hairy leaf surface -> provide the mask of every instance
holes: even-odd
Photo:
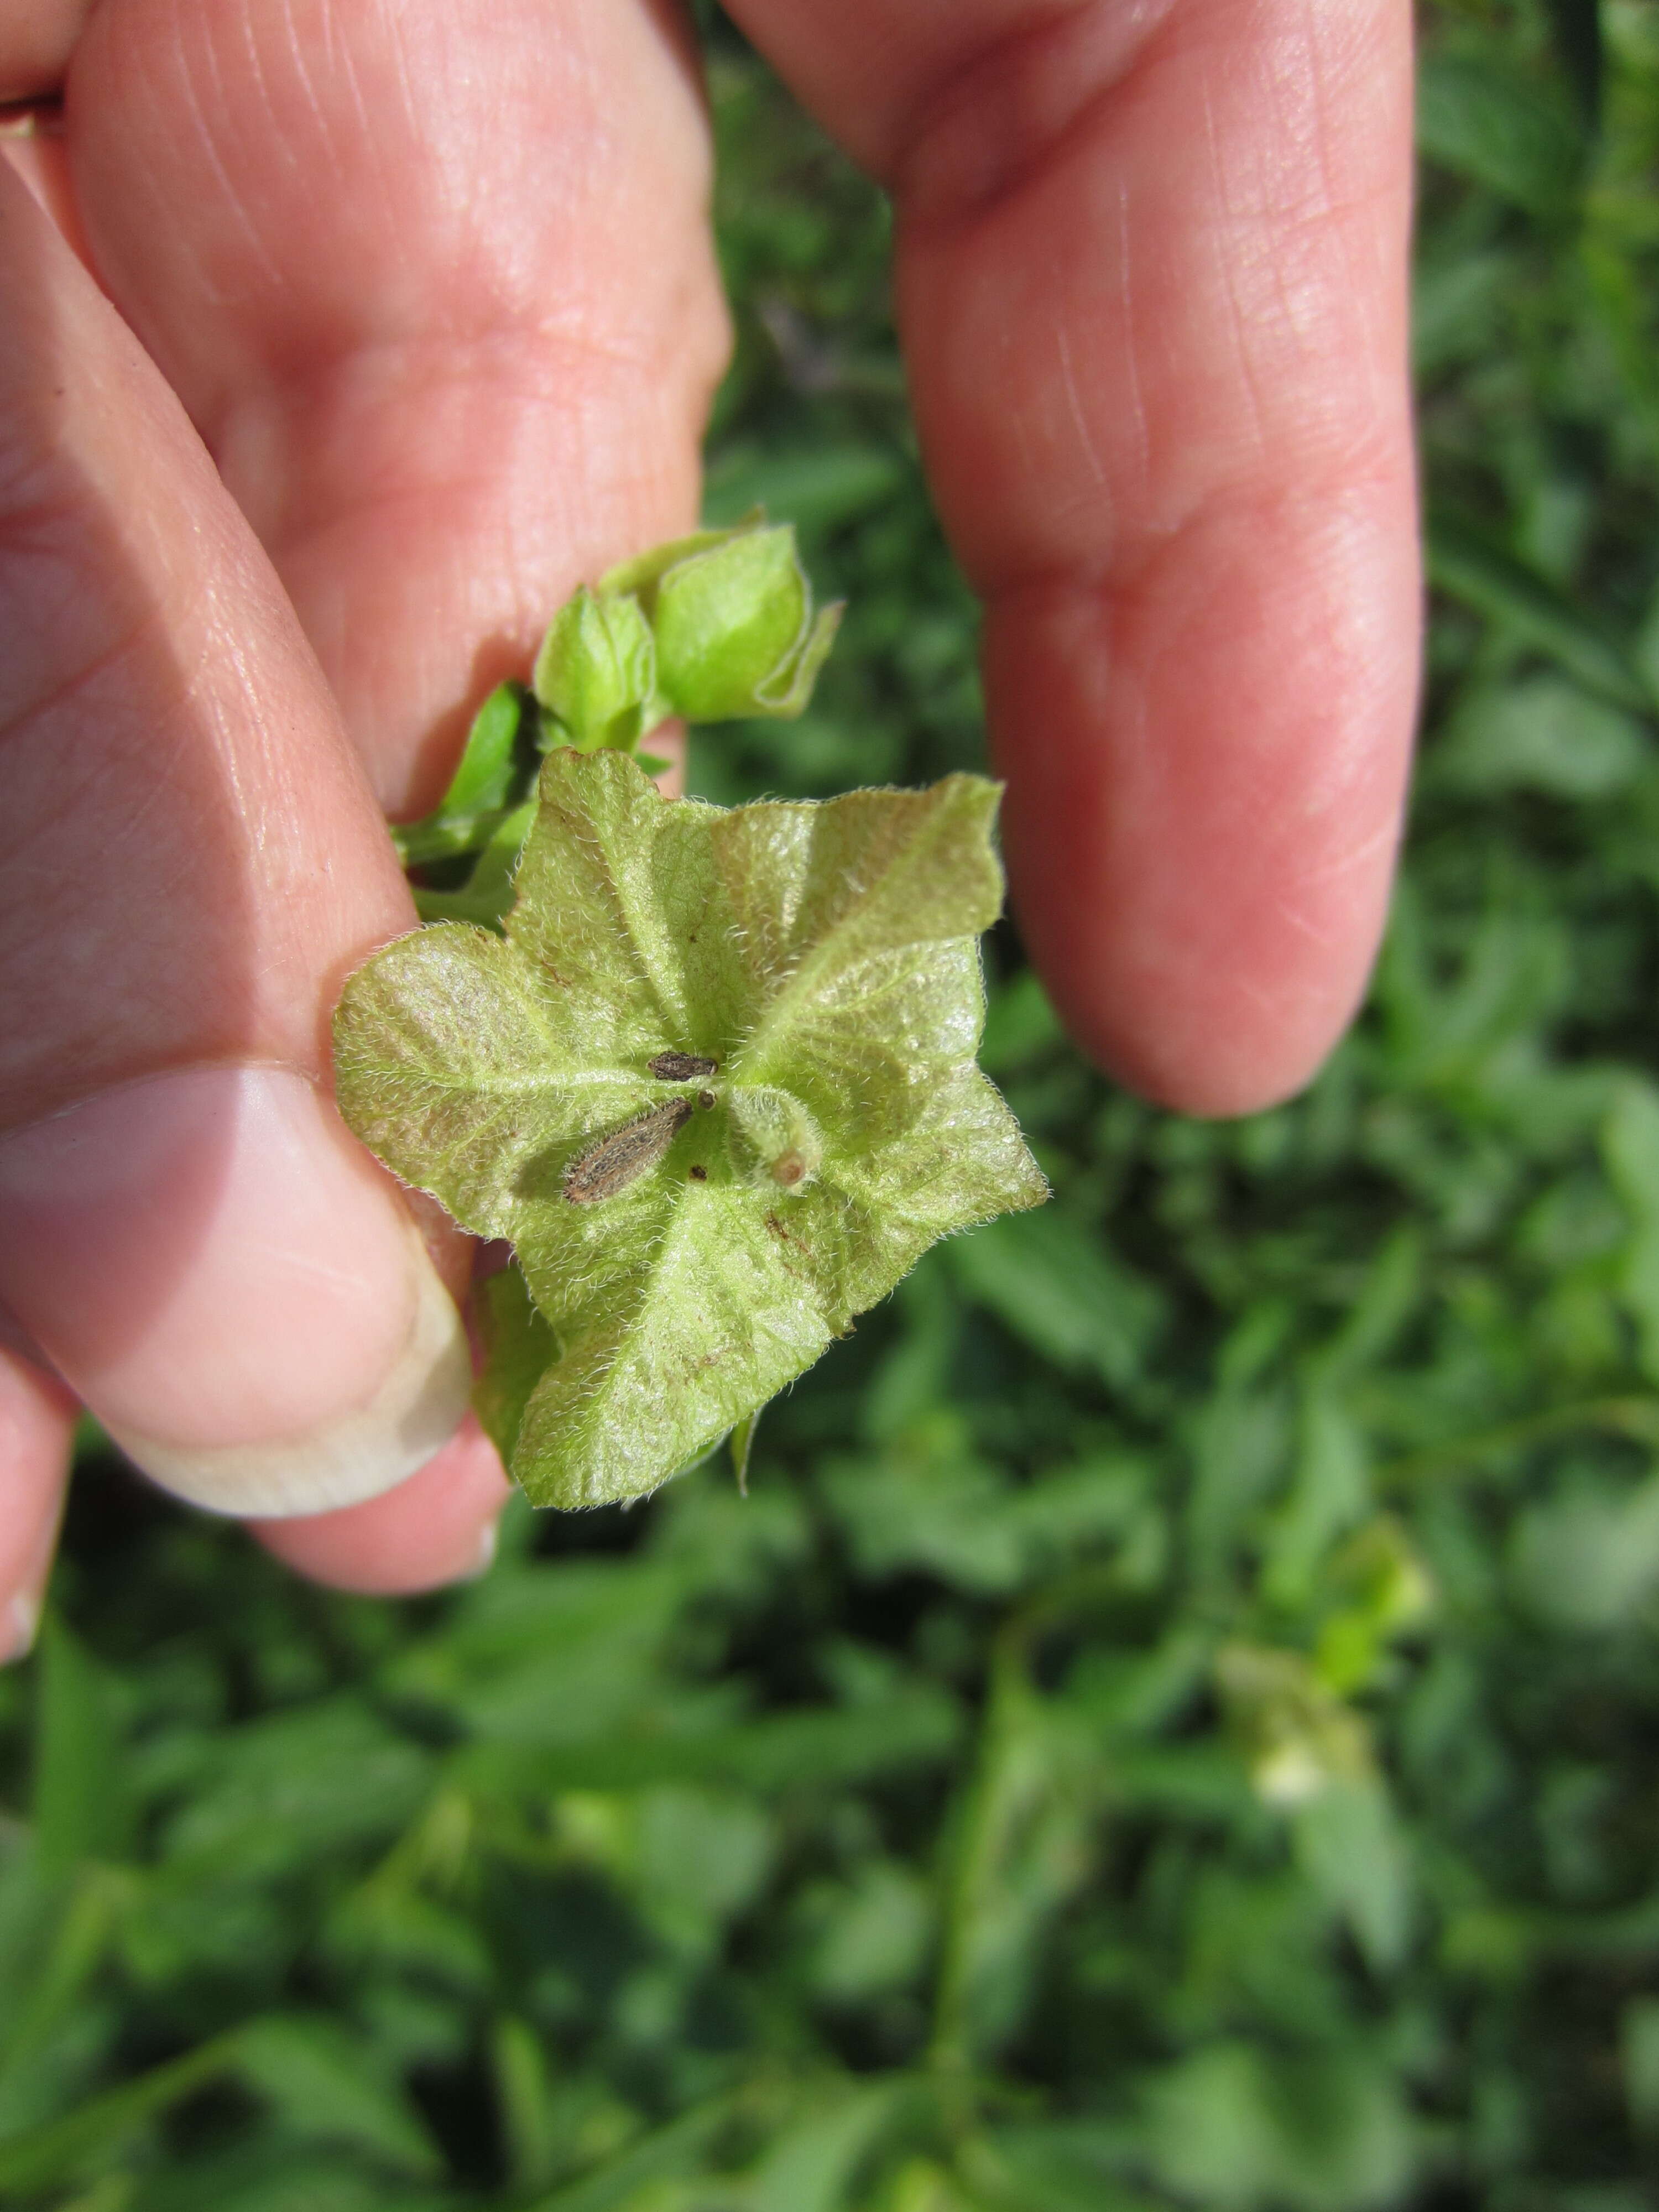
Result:
[[[561,750],[549,756],[504,936],[446,922],[392,944],[349,980],[336,1019],[341,1110],[361,1136],[405,1181],[435,1194],[469,1231],[511,1240],[546,1341],[500,1295],[480,1408],[522,1484],[537,1503],[584,1506],[641,1494],[706,1450],[806,1368],[939,1237],[1043,1200],[1047,1188],[1003,1101],[973,1062],[984,1015],[977,938],[1000,911],[1002,878],[989,842],[997,787],[957,775],[924,792],[860,791],[826,801],[720,808],[664,799],[625,755]],[[612,1192],[590,1198],[592,1154],[617,1132],[677,1098],[693,1102],[684,1122]],[[716,1062],[715,1073],[672,1082],[650,1067],[666,1053]]]

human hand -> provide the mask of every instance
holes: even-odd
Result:
[[[151,1470],[189,1490],[255,1474],[279,1488],[332,1462],[369,1502],[259,1525],[271,1547],[323,1578],[360,1589],[426,1587],[477,1564],[505,1486],[476,1429],[441,1444],[465,1397],[458,1328],[395,1192],[337,1127],[325,1100],[327,1012],[344,972],[413,918],[379,818],[429,804],[482,690],[527,660],[545,613],[582,577],[693,520],[698,434],[725,340],[704,217],[708,157],[689,46],[667,7],[638,0],[416,0],[410,5],[45,0],[0,33],[0,89],[66,87],[65,133],[34,178],[141,347],[27,196],[0,175],[0,617],[16,644],[0,678],[14,862],[0,910],[0,1288],[21,1341],[1,1355],[0,1649],[25,1626],[46,1572],[72,1402],[26,1355],[32,1340]],[[1026,0],[743,0],[736,12],[834,131],[897,191],[901,313],[935,495],[987,607],[987,672],[1016,906],[1050,988],[1083,1043],[1151,1093],[1200,1110],[1242,1111],[1297,1086],[1341,1027],[1364,982],[1386,900],[1416,680],[1417,564],[1404,360],[1409,21],[1401,0],[1189,0],[1056,10]],[[459,1289],[465,1248],[426,1222],[437,1274]]]

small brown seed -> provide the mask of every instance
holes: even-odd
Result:
[[[693,1111],[690,1100],[678,1098],[651,1110],[618,1129],[566,1165],[563,1175],[564,1196],[573,1203],[592,1203],[617,1194],[661,1158]]]
[[[647,1063],[648,1071],[658,1079],[667,1081],[688,1081],[717,1073],[719,1063],[716,1060],[676,1051],[666,1051],[653,1057]]]

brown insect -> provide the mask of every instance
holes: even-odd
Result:
[[[563,1173],[564,1196],[574,1204],[592,1203],[616,1195],[664,1157],[678,1132],[693,1115],[691,1102],[680,1097],[657,1107],[623,1126],[567,1164]]]
[[[653,1057],[647,1063],[648,1071],[658,1079],[667,1081],[688,1081],[717,1073],[719,1063],[716,1060],[675,1051],[666,1051]]]

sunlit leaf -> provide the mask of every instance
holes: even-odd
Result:
[[[538,1503],[585,1506],[647,1492],[717,1441],[800,1372],[938,1238],[1047,1194],[1010,1114],[973,1062],[984,1012],[976,939],[1000,909],[1001,878],[988,841],[996,787],[961,775],[921,793],[866,792],[816,805],[759,805],[731,811],[662,799],[630,761],[559,750],[549,757],[505,939],[441,925],[388,947],[350,981],[336,1020],[341,1109],[367,1142],[406,1181],[434,1193],[467,1229],[513,1241],[528,1290],[560,1350],[514,1416],[501,1411],[504,1385],[486,1382],[483,1401],[518,1478]],[[698,1056],[716,1072],[684,1079],[653,1072],[670,1054]],[[520,1377],[526,1319],[520,1316],[511,1365]]]

